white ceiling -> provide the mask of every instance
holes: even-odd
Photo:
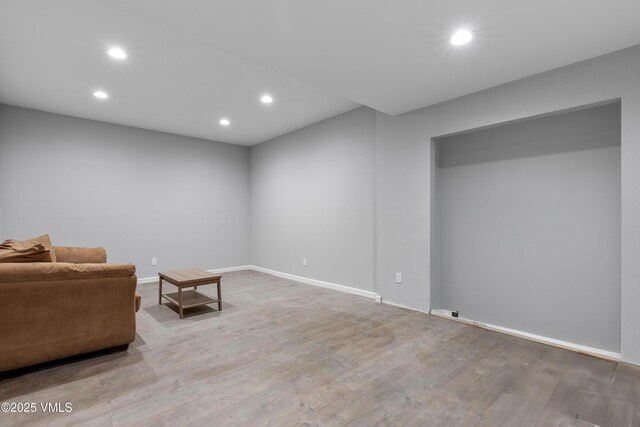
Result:
[[[640,0],[395,0],[47,0],[1,0],[0,5],[0,102],[106,121],[245,145],[251,145],[365,104],[388,114],[398,114],[640,43]],[[456,48],[447,42],[453,30],[466,26],[477,33],[471,44]],[[126,48],[131,58],[116,63],[104,53],[112,43]],[[90,93],[98,87],[110,92],[110,99],[98,102]],[[268,107],[257,100],[263,92],[271,93],[276,101]],[[225,129],[217,124],[223,115],[233,123]]]
[[[90,0],[0,0],[0,102],[80,117],[244,145],[252,145],[357,107],[357,104],[307,84],[290,75],[266,67],[162,25],[114,9],[115,2],[102,2]],[[105,53],[110,45],[121,45],[130,56],[124,61],[115,61]],[[97,100],[91,95],[95,89],[105,90],[111,96],[106,100]],[[273,94],[274,102],[267,107],[258,100],[264,92]],[[229,118],[231,125],[223,128],[218,122],[223,117]]]

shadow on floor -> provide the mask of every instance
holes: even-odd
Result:
[[[113,370],[117,367],[124,367],[135,364],[143,360],[143,356],[137,347],[145,344],[140,336],[136,334],[136,340],[124,351],[113,352],[107,349],[86,353],[0,373],[0,401],[8,400],[12,398],[47,388],[102,375]]]
[[[165,323],[180,320],[178,306],[170,302],[163,302],[163,304],[155,305],[141,308],[147,313],[160,323]],[[223,311],[218,311],[217,309],[210,306],[201,306],[184,309],[184,320],[188,319],[193,320],[204,320],[221,316],[226,312],[236,308],[234,305],[223,302]]]

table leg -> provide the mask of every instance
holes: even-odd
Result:
[[[217,284],[218,300],[218,308],[220,312],[222,309],[222,305],[221,286],[221,280],[218,280]]]
[[[180,287],[178,288],[179,300],[179,314],[181,319],[183,319],[183,308],[182,291],[182,287]]]
[[[159,275],[159,304],[162,304],[162,279]]]

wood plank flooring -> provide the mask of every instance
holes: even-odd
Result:
[[[369,299],[302,284],[251,271],[223,274],[223,312],[206,307],[190,309],[180,321],[173,305],[157,305],[157,284],[139,285],[143,300],[138,317],[138,336],[127,353],[91,355],[21,371],[0,382],[0,402],[72,402],[73,412],[64,414],[0,414],[0,425],[167,426],[510,426],[640,426],[640,368],[612,363],[416,312],[373,302]],[[215,297],[215,286],[202,286],[198,290]]]

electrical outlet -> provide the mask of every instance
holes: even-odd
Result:
[[[307,266],[307,259],[308,258],[304,257],[302,259],[302,264],[303,266]]]
[[[152,266],[156,266],[158,262],[157,259],[158,258],[152,258],[151,263]]]
[[[398,284],[402,284],[402,273],[398,272],[396,272],[396,283]]]

